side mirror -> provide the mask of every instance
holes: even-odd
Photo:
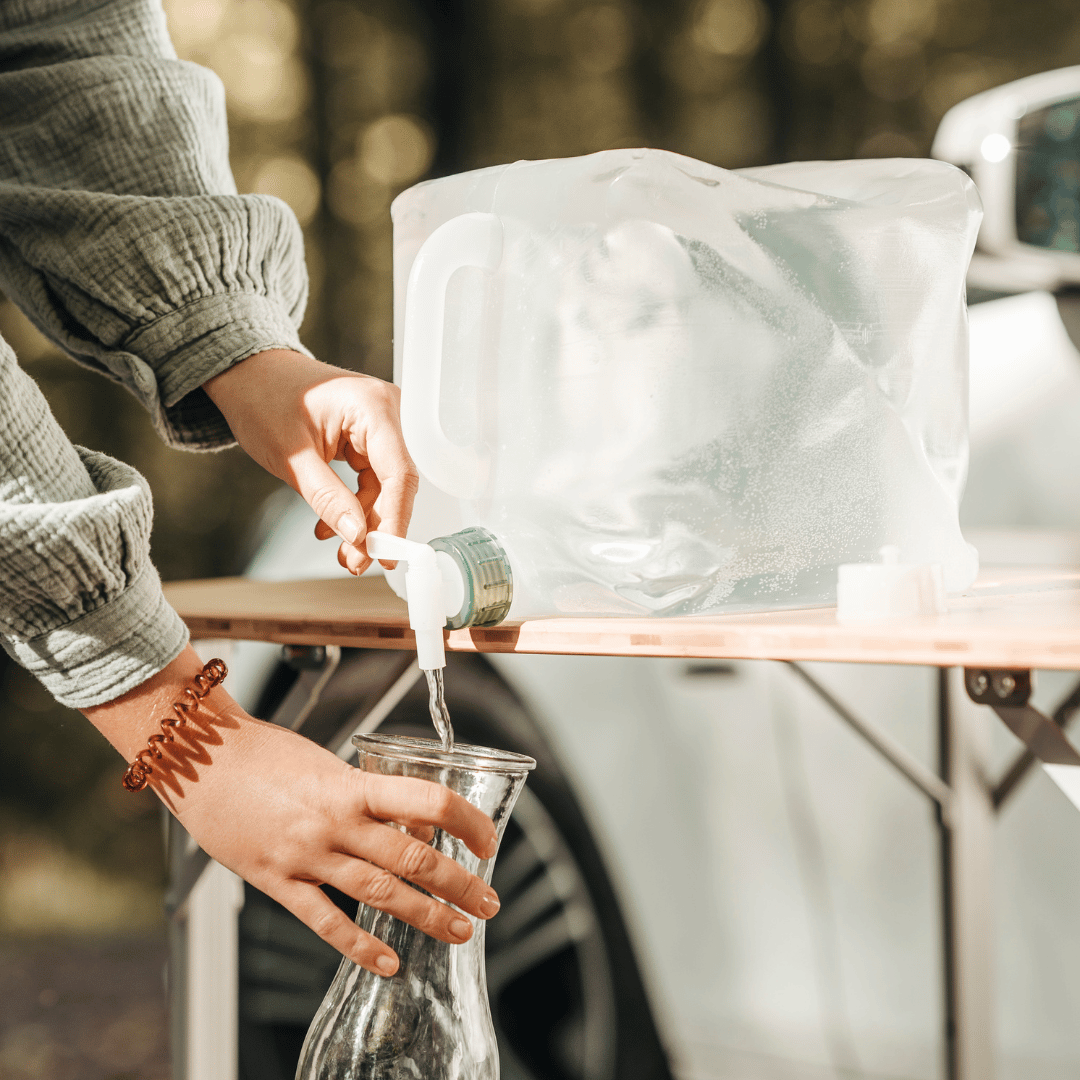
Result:
[[[953,107],[941,121],[932,149],[934,156],[959,166],[970,174],[982,197],[985,214],[969,281],[990,288],[1017,291],[1080,283],[1080,66],[1038,74],[979,94]]]

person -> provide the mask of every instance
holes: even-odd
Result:
[[[300,227],[284,203],[266,196],[238,195],[228,166],[223,87],[213,73],[175,58],[159,3],[148,0],[4,0],[0,19],[0,289],[74,359],[125,385],[144,405],[168,445],[209,451],[237,442],[261,465],[299,491],[318,515],[317,533],[339,538],[338,560],[355,574],[369,566],[363,537],[374,526],[404,535],[418,478],[399,431],[397,389],[379,380],[322,364],[297,337],[307,290]],[[497,838],[490,818],[445,788],[419,780],[364,774],[300,735],[253,718],[216,685],[198,708],[197,752],[172,769],[167,752],[149,783],[207,853],[280,902],[352,961],[384,975],[397,969],[394,952],[351,922],[319,887],[326,884],[451,943],[468,939],[473,929],[462,912],[484,919],[498,911],[498,897],[480,879],[426,845],[435,827],[450,831],[483,859],[494,854]],[[80,710],[130,762],[202,668],[148,558],[153,503],[146,483],[134,468],[69,442],[5,342],[0,344],[0,637],[8,654],[33,673],[60,702]],[[355,495],[328,464],[343,458],[359,476]]]

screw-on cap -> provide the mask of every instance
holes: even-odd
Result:
[[[429,546],[437,552],[444,552],[455,562],[465,583],[464,596],[460,610],[448,616],[445,624],[449,629],[493,625],[502,621],[509,612],[513,596],[512,572],[506,553],[494,535],[481,527],[471,527],[453,534],[432,539]]]

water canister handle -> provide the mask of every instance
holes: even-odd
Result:
[[[489,272],[496,270],[502,257],[503,231],[499,218],[493,214],[474,212],[455,217],[438,227],[422,245],[411,267],[406,295],[401,378],[401,422],[405,443],[420,472],[439,489],[457,498],[476,499],[485,489],[489,468],[489,455],[478,446],[462,446],[451,441],[444,432],[439,415],[447,283],[455,271],[464,267],[476,267]]]

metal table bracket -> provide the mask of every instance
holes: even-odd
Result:
[[[1000,807],[1019,782],[1036,762],[1041,763],[1049,776],[1080,810],[1080,754],[1065,735],[1064,729],[1080,705],[1080,684],[1075,688],[1049,718],[1029,704],[1032,688],[1031,671],[1024,669],[965,669],[965,686],[972,701],[990,707],[1025,746],[992,792],[995,809]]]

